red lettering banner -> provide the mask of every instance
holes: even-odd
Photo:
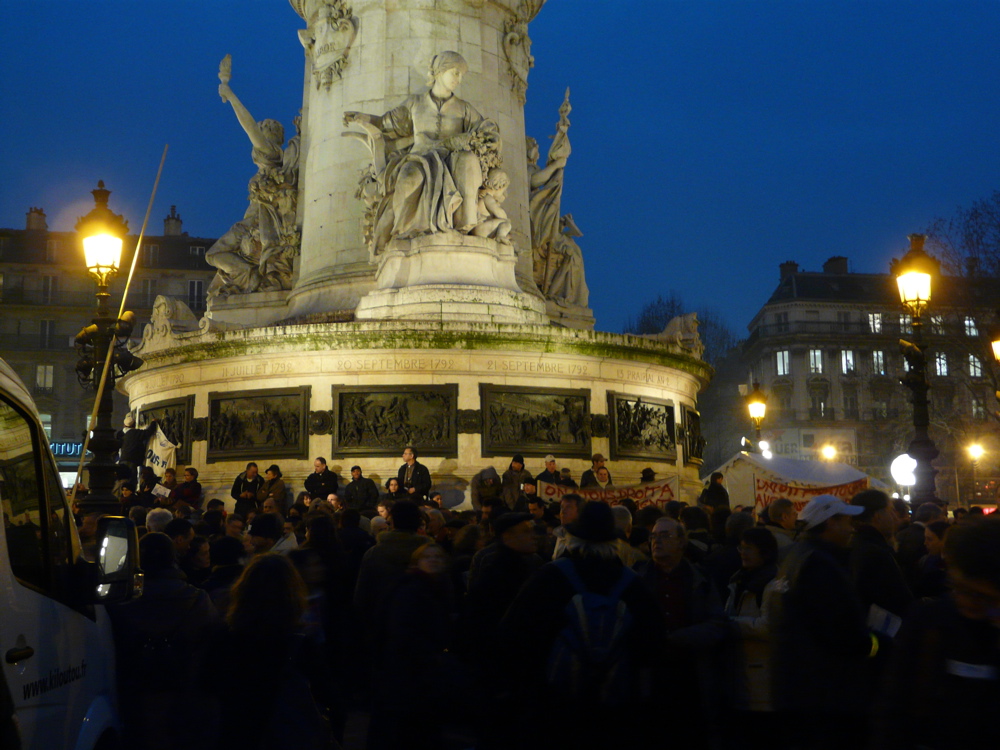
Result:
[[[580,490],[544,482],[538,482],[537,494],[549,501],[558,501],[564,494],[578,494],[589,502],[599,500],[613,506],[618,505],[626,498],[633,500],[638,509],[652,504],[662,508],[667,502],[678,499],[679,490],[679,480],[677,476],[659,481],[604,490],[591,488]]]

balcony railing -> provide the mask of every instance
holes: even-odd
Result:
[[[0,294],[0,303],[6,305],[57,306],[80,307],[90,307],[96,305],[95,293],[91,291],[67,291],[25,290],[21,288],[4,288]]]
[[[0,351],[30,351],[39,350],[73,352],[72,336],[63,334],[54,334],[46,336],[35,334],[6,335],[0,336]]]

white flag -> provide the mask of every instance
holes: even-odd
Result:
[[[152,467],[157,475],[162,476],[165,469],[170,468],[175,468],[177,446],[170,442],[158,424],[155,434],[151,436],[147,445],[145,465]]]

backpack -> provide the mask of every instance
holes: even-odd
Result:
[[[619,580],[606,596],[589,591],[579,576],[571,559],[562,558],[552,563],[565,575],[576,591],[564,609],[566,624],[556,638],[549,655],[546,670],[547,682],[560,696],[607,705],[627,703],[635,681],[627,644],[634,619],[620,597],[637,576],[630,568],[623,567]]]

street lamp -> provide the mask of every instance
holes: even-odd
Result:
[[[116,452],[121,448],[112,423],[115,378],[143,364],[124,348],[134,323],[134,314],[125,312],[120,318],[111,311],[109,285],[118,272],[124,238],[128,229],[128,221],[108,208],[109,191],[105,189],[103,181],[99,181],[97,189],[92,190],[96,207],[76,223],[76,229],[81,238],[87,269],[97,284],[97,308],[92,323],[77,334],[75,344],[80,357],[76,369],[81,385],[92,387],[98,396],[97,416],[89,443],[94,458],[88,463],[88,494],[80,503],[84,513],[117,513],[120,506],[112,491],[117,478]],[[113,353],[106,379],[103,374],[109,350]]]
[[[746,403],[750,417],[754,425],[756,441],[759,444],[761,437],[760,428],[765,415],[767,396],[760,389],[759,383],[754,383],[752,392],[746,398]]]
[[[930,302],[934,277],[939,273],[940,263],[923,250],[925,235],[910,234],[910,250],[900,259],[891,261],[890,272],[896,277],[901,302],[912,318],[913,343],[900,338],[899,344],[901,351],[909,365],[909,370],[899,381],[910,390],[913,409],[914,437],[906,452],[917,461],[912,504],[918,506],[925,501],[936,500],[935,483],[936,470],[931,463],[940,453],[928,433],[929,419],[928,384],[926,372],[927,357],[922,335],[923,322],[922,316]]]
[[[985,452],[984,448],[979,444],[971,444],[967,449],[971,462],[973,504],[977,499],[977,473],[978,461],[981,459]]]
[[[834,446],[830,444],[825,444],[821,449],[821,454],[822,458],[828,461],[832,461],[836,458],[837,454],[837,450]]]

